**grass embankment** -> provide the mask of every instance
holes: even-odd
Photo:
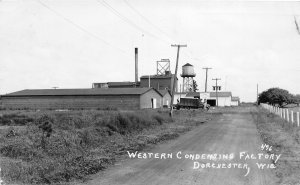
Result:
[[[288,123],[276,115],[272,114],[259,107],[258,112],[252,113],[256,120],[257,127],[261,135],[262,140],[267,144],[273,146],[273,152],[275,151],[276,154],[282,154],[281,158],[276,164],[277,168],[276,169],[276,175],[280,180],[279,184],[286,185],[296,185],[300,184],[300,157],[299,159],[300,153],[300,128],[292,125],[291,123]]]
[[[201,122],[193,120],[197,113],[195,111],[179,112],[175,112],[175,122],[168,116],[168,112],[147,110],[133,112],[103,111],[82,111],[60,112],[51,111],[43,112],[22,112],[11,114],[2,115],[0,119],[0,151],[1,159],[0,163],[1,171],[1,178],[7,183],[19,183],[40,184],[61,183],[71,181],[77,179],[85,179],[88,175],[96,173],[101,170],[114,163],[117,157],[125,154],[127,150],[132,151],[141,150],[150,144],[154,144],[161,141],[178,137],[180,133],[187,131]]]

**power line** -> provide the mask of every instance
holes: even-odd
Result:
[[[132,21],[123,15],[117,10],[104,0],[100,1],[101,0],[95,0],[102,5],[118,17],[126,23],[138,30],[149,35],[154,38],[164,43],[169,44],[169,41],[166,41],[166,40],[159,37],[152,33],[137,25]],[[169,36],[169,35],[154,24],[146,17],[136,9],[130,4],[129,4],[127,0],[124,0],[124,1],[128,6],[130,8],[137,14],[145,21],[152,26],[168,37],[168,39],[172,40],[173,42],[176,40]],[[194,59],[193,55],[189,49],[188,51],[184,51],[185,54],[192,60]]]
[[[111,6],[110,4],[103,0],[102,1],[96,0],[96,2],[97,2],[104,6],[105,7],[114,14],[122,20],[128,24],[132,27],[140,31],[140,32],[148,34],[150,36],[167,44],[169,44],[169,42],[162,39],[151,33],[139,26],[129,19],[121,14],[121,13]]]
[[[109,46],[116,49],[129,56],[131,56],[128,52],[120,48],[113,45],[97,35],[68,18],[64,16],[64,15],[40,0],[37,0],[38,3],[56,15],[75,27],[81,31]],[[126,17],[124,16],[104,0],[103,1],[95,0],[99,3],[100,3],[114,14],[120,18],[122,20],[136,29],[149,35],[162,42],[169,44],[169,42],[165,40],[160,38],[153,34],[147,31],[141,27],[137,25],[132,21]],[[140,13],[126,1],[127,4],[138,14],[143,17],[143,19],[153,26],[158,29],[166,35],[168,36],[167,34],[160,29],[155,25],[148,19]],[[194,58],[191,53],[190,51],[184,51],[184,52],[188,57],[192,59]],[[170,37],[169,38],[170,40],[174,40]]]
[[[175,39],[174,39],[161,29],[153,23],[139,11],[135,8],[126,0],[124,0],[124,1],[129,8],[131,9],[145,21],[156,29],[163,34],[169,38],[170,40],[175,41]]]
[[[294,20],[296,27],[297,30],[300,35],[300,31],[299,26],[297,21],[296,16],[294,16]]]
[[[110,46],[110,47],[118,49],[120,51],[125,54],[129,54],[126,51],[111,44],[105,40],[99,37],[95,34],[91,32],[83,27],[79,25],[70,19],[67,18],[62,14],[49,6],[41,1],[42,0],[37,0],[38,3],[59,17],[60,17],[70,24],[72,25],[83,32],[100,41],[105,44]]]

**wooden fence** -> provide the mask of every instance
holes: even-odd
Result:
[[[299,128],[300,124],[299,122],[300,120],[299,116],[299,112],[295,112],[286,108],[281,108],[267,104],[260,104],[262,107],[266,109],[271,113],[275,114],[279,116],[283,119],[287,121],[289,123],[296,126],[296,124]]]

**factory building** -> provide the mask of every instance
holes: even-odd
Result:
[[[1,97],[2,103],[2,107],[10,109],[97,109],[116,108],[122,110],[130,110],[150,108],[158,108],[162,107],[162,95],[158,91],[153,88],[107,88],[109,89],[101,88],[96,88],[94,89],[40,89],[24,90],[4,95]]]
[[[177,83],[178,79],[177,77],[175,78],[175,75],[170,72],[166,72],[166,74],[164,75],[145,75],[140,77],[140,87],[149,87],[149,79],[150,81],[150,87],[154,88],[158,90],[172,90],[173,86],[173,81],[175,80],[175,91],[177,91]]]

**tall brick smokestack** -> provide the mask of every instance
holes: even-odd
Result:
[[[135,48],[135,83],[139,82],[138,81],[138,48]]]

